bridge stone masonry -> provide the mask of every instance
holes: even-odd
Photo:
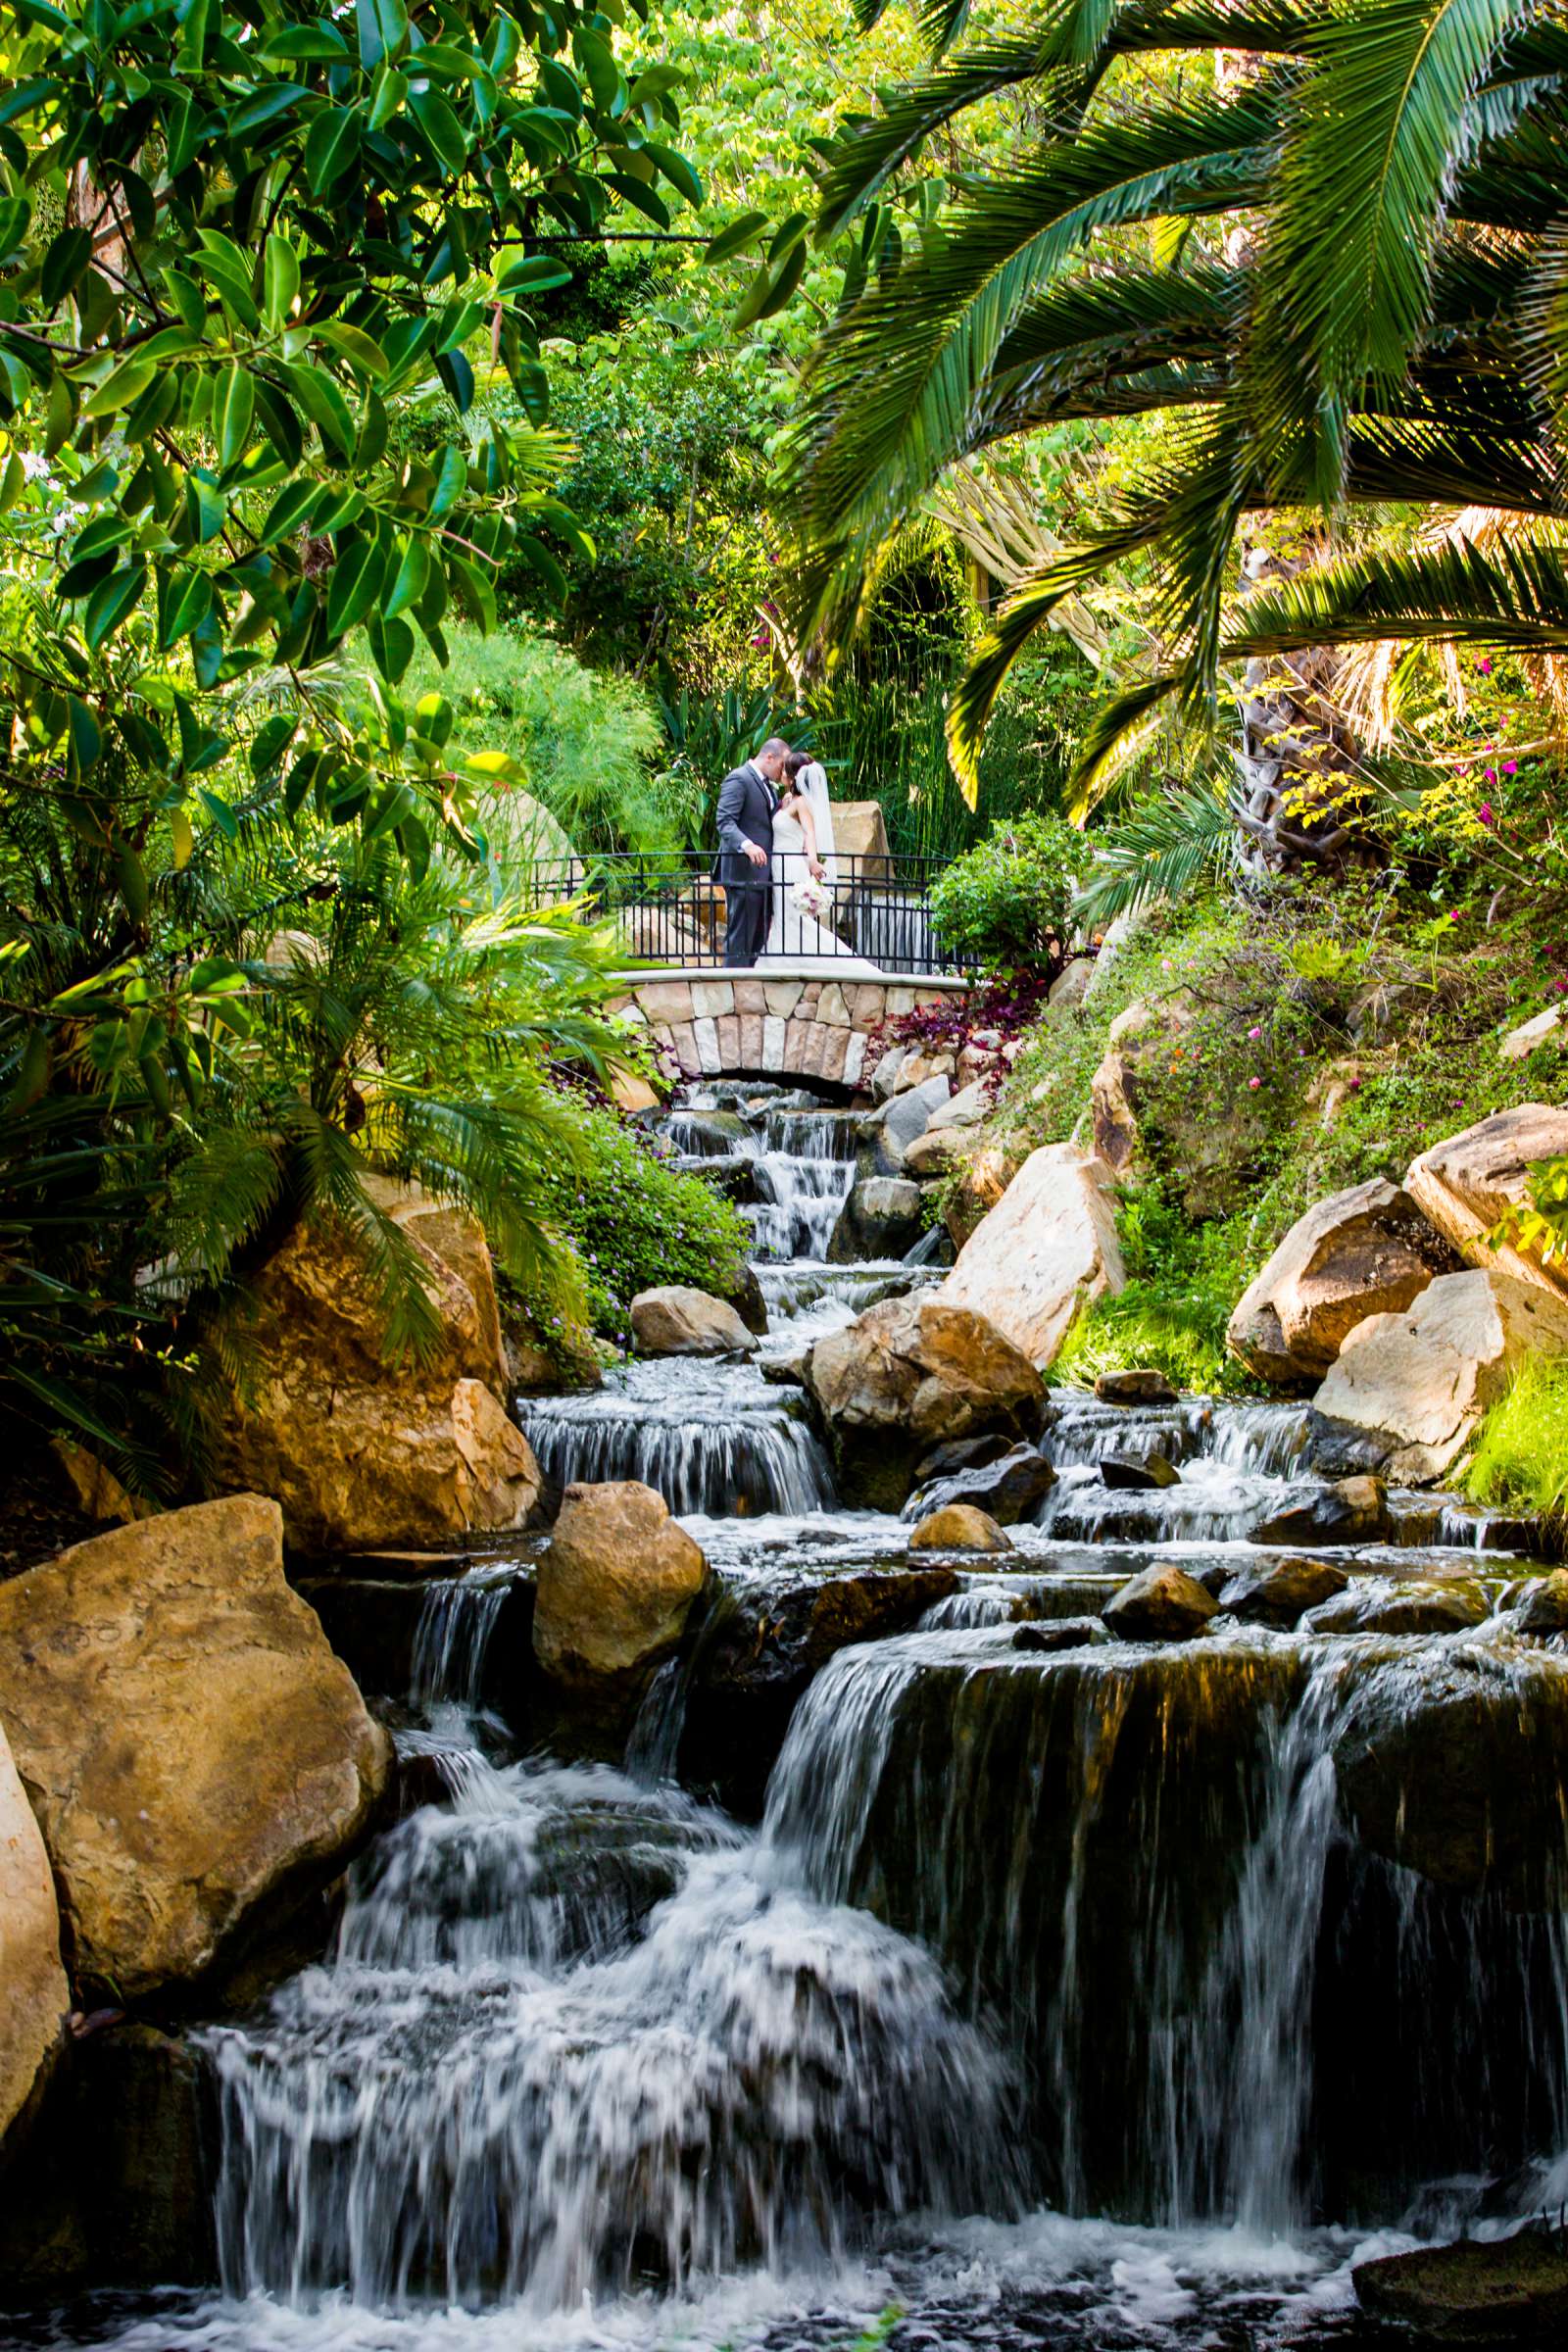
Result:
[[[611,1005],[647,1025],[652,1039],[688,1081],[706,1076],[770,1078],[811,1088],[856,1091],[863,1082],[871,1034],[884,1020],[943,1002],[971,985],[963,978],[922,977],[919,981],[832,977],[821,961],[797,965],[782,961],[761,971],[701,973],[670,971],[624,974]]]

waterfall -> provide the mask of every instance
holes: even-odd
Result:
[[[414,1638],[410,1695],[416,1705],[448,1700],[470,1710],[477,1707],[489,1642],[512,1587],[512,1574],[434,1580],[426,1589]]]
[[[547,1476],[560,1484],[636,1479],[656,1489],[677,1515],[786,1513],[799,1516],[832,1503],[832,1482],[827,1457],[793,1396],[764,1383],[752,1365],[672,1359],[630,1366],[598,1394],[529,1401],[522,1424]]]
[[[1049,2192],[1068,2210],[1155,2216],[1169,2228],[1217,2220],[1275,2234],[1305,2226],[1317,2208],[1387,2216],[1438,2170],[1515,2164],[1568,2142],[1568,1949],[1560,1867],[1524,1907],[1497,1890],[1468,1894],[1389,1859],[1373,1803],[1347,1817],[1343,1788],[1368,1722],[1383,1754],[1429,1669],[1410,1645],[1362,1640],[1330,1646],[1269,1636],[1174,1650],[1103,1648],[1020,1657],[1005,1631],[923,1632],[834,1659],[799,1707],[770,1787],[764,1832],[825,1902],[863,1903],[939,1955],[966,2009],[1026,2058],[1029,2124]],[[1563,1701],[1552,1672],[1474,1652],[1494,1720]],[[1364,2069],[1378,2095],[1344,2096]],[[1486,1740],[1484,1711],[1464,1736]]]

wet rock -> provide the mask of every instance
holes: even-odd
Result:
[[[1509,1621],[1513,1630],[1534,1636],[1548,1637],[1568,1633],[1568,1571],[1558,1570],[1529,1585],[1510,1614]]]
[[[764,1294],[755,1268],[748,1262],[743,1261],[732,1267],[715,1269],[711,1283],[713,1294],[725,1299],[733,1306],[748,1330],[756,1337],[766,1336],[768,1329],[768,1319]]]
[[[1544,2227],[1527,2229],[1502,2239],[1469,2239],[1446,2246],[1421,2248],[1356,2265],[1350,2276],[1360,2307],[1373,2318],[1395,2323],[1422,2342],[1446,2345],[1518,2345],[1561,2340],[1568,2329],[1568,2235]]]
[[[768,1780],[800,1698],[818,1672],[842,1648],[894,1636],[913,1627],[926,1610],[957,1591],[959,1576],[954,1565],[933,1563],[846,1575],[749,1597],[744,1589],[726,1592],[702,1629],[690,1673],[685,1726],[679,1750],[682,1785],[710,1794],[741,1819],[760,1818]]]
[[[1340,1480],[1328,1486],[1310,1489],[1250,1530],[1249,1540],[1262,1546],[1317,1544],[1340,1544],[1372,1541],[1387,1533],[1390,1525],[1386,1491],[1381,1480],[1365,1474]]]
[[[1534,1162],[1568,1154],[1568,1107],[1530,1102],[1483,1120],[1417,1156],[1405,1174],[1405,1187],[1429,1220],[1471,1264],[1497,1269],[1545,1292],[1554,1301],[1568,1302],[1568,1274],[1560,1260],[1544,1264],[1539,1244],[1493,1249],[1487,1238],[1508,1209],[1528,1203],[1529,1170]]]
[[[1054,1359],[1080,1307],[1105,1294],[1122,1290],[1124,1278],[1104,1166],[1073,1145],[1046,1146],[1030,1154],[1002,1197],[964,1243],[940,1294],[947,1302],[983,1313],[1033,1362],[1044,1368]]]
[[[1135,1367],[1098,1374],[1094,1384],[1094,1394],[1101,1401],[1122,1406],[1175,1404],[1179,1399],[1179,1393],[1164,1373],[1154,1367]]]
[[[920,1187],[908,1178],[877,1176],[861,1180],[853,1187],[835,1224],[826,1253],[830,1263],[841,1264],[869,1259],[900,1258],[920,1239],[923,1228]]]
[[[1220,1609],[1245,1621],[1265,1624],[1281,1630],[1292,1629],[1303,1614],[1344,1592],[1350,1580],[1345,1569],[1331,1562],[1305,1557],[1294,1557],[1275,1562],[1250,1565],[1225,1582],[1218,1594]]]
[[[1458,1262],[1450,1246],[1434,1230],[1408,1194],[1380,1177],[1320,1200],[1294,1225],[1240,1299],[1227,1328],[1227,1347],[1261,1379],[1288,1389],[1318,1379],[1328,1370],[1351,1331],[1371,1314],[1403,1311],[1438,1274],[1452,1271]]]
[[[808,1349],[793,1354],[760,1358],[758,1367],[763,1380],[770,1385],[789,1387],[805,1387]]]
[[[971,1503],[951,1502],[934,1509],[918,1521],[909,1538],[909,1550],[956,1550],[989,1553],[1009,1552],[1013,1547],[997,1520]]]
[[[281,1517],[275,1502],[240,1495],[162,1515],[93,1539],[0,1588],[0,1713],[51,1856],[69,1963],[78,1984],[110,1984],[121,2001],[199,1980],[342,1867],[371,1825],[387,1784],[392,1750],[310,1608],[284,1583]]]
[[[966,1131],[954,1128],[938,1130],[931,1129],[910,1144],[905,1153],[903,1165],[906,1177],[922,1184],[951,1173],[961,1163],[969,1148]]]
[[[913,1466],[939,1441],[1001,1432],[1014,1438],[1034,1436],[1043,1418],[1046,1392],[1032,1364],[983,1315],[929,1295],[882,1300],[845,1329],[815,1343],[807,1360],[806,1386],[823,1425],[841,1494],[850,1506],[899,1510],[909,1490]]]
[[[1393,1588],[1384,1579],[1349,1585],[1348,1590],[1312,1608],[1308,1628],[1315,1633],[1375,1633],[1413,1636],[1441,1636],[1466,1631],[1485,1621],[1489,1611],[1479,1592],[1469,1584],[1444,1584],[1413,1580]]]
[[[60,1956],[60,1922],[56,1893],[43,1838],[18,1775],[4,1728],[0,1722],[0,2139],[27,2103],[58,2051],[63,2020],[72,2003]]]
[[[978,1437],[947,1442],[936,1446],[922,1458],[915,1471],[916,1484],[920,1486],[966,1469],[985,1466],[998,1460],[1011,1449],[1008,1440],[997,1432]]]
[[[1173,1564],[1154,1565],[1132,1578],[1115,1592],[1103,1611],[1105,1624],[1116,1638],[1131,1641],[1185,1642],[1204,1632],[1219,1608],[1216,1601],[1200,1583]]]
[[[1365,1847],[1438,1885],[1472,1894],[1490,1891],[1509,1908],[1539,1909],[1559,1899],[1563,1788],[1568,1776],[1568,1686],[1552,1653],[1520,1644],[1494,1649],[1486,1643],[1411,1642],[1396,1654],[1347,1663],[1347,1696],[1332,1740],[1342,1812]]]
[[[298,1229],[248,1286],[255,1311],[246,1328],[246,1359],[252,1385],[228,1416],[214,1462],[214,1484],[271,1495],[281,1503],[290,1547],[322,1553],[366,1544],[425,1543],[478,1529],[520,1527],[536,1505],[542,1484],[531,1448],[501,1403],[509,1382],[488,1248],[476,1224],[414,1192],[376,1180],[377,1202],[407,1239],[440,1327],[432,1355],[391,1366],[384,1357],[370,1283],[349,1239],[328,1221]]]
[[[567,1689],[624,1696],[678,1645],[689,1612],[707,1581],[708,1565],[700,1546],[671,1516],[662,1496],[638,1481],[569,1485],[564,1491],[560,1516],[539,1563],[533,1630],[534,1653],[547,1678]]]
[[[670,1284],[642,1292],[632,1299],[629,1312],[636,1351],[649,1357],[724,1355],[750,1351],[756,1343],[733,1305],[694,1288]]]
[[[1568,1352],[1568,1299],[1505,1272],[1475,1269],[1436,1278],[1403,1314],[1374,1315],[1355,1327],[1314,1397],[1315,1426],[1323,1433],[1319,1448],[1352,1446],[1362,1460],[1374,1461],[1396,1483],[1423,1484],[1436,1480],[1466,1446],[1484,1410],[1501,1394],[1517,1365],[1529,1354]]]
[[[749,1156],[738,1155],[721,1160],[691,1158],[681,1155],[674,1164],[678,1172],[698,1175],[710,1188],[735,1204],[745,1206],[755,1205],[762,1200],[756,1160]]]
[[[1039,1653],[1051,1653],[1107,1644],[1111,1638],[1101,1620],[1087,1616],[1049,1622],[1030,1621],[1019,1625],[1013,1633],[1011,1646],[1016,1650]]]
[[[1131,1491],[1160,1491],[1180,1483],[1180,1473],[1163,1454],[1152,1453],[1145,1457],[1116,1454],[1104,1454],[1097,1466],[1100,1482],[1107,1488]]]
[[[977,1463],[922,1486],[905,1506],[903,1516],[909,1521],[937,1509],[961,1504],[978,1507],[1004,1525],[1013,1525],[1029,1516],[1055,1482],[1055,1472],[1035,1446],[1015,1446],[990,1462]]]
[[[11,2302],[45,2302],[94,2286],[120,2289],[218,2283],[212,2155],[217,2145],[217,2102],[211,2070],[199,2049],[149,2025],[125,2019],[68,2046],[41,2111],[0,2183],[0,2269]]]

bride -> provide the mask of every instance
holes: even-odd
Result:
[[[860,967],[830,924],[835,880],[833,823],[825,770],[808,753],[791,751],[784,762],[782,790],[772,824],[773,912],[763,953],[767,957],[832,958],[836,971],[849,972]]]

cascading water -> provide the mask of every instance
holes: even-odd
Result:
[[[717,1581],[695,1639],[652,1680],[618,1770],[518,1756],[500,1718],[479,1714],[519,1565],[492,1559],[427,1588],[401,1707],[401,1749],[450,1792],[386,1830],[355,1868],[332,1951],[251,2013],[200,2031],[220,2094],[217,2208],[224,2290],[46,2326],[19,2342],[213,2352],[844,2352],[867,2327],[895,2352],[1341,2343],[1355,2229],[1503,2227],[1568,2182],[1568,1952],[1563,1910],[1568,1659],[1510,1636],[1504,1612],[1448,1641],[1265,1631],[1227,1622],[1187,1646],[1109,1642],[1098,1611],[1136,1569],[1174,1560],[1218,1591],[1238,1567],[1278,1558],[1251,1531],[1316,1493],[1299,1407],[1185,1401],[1125,1410],[1058,1391],[1043,1446],[1057,1479],[995,1562],[965,1570],[910,1632],[839,1650],[796,1702],[753,1831],[674,1784],[712,1636],[765,1642],[788,1600],[903,1569],[908,1527],[843,1507],[798,1395],[761,1372],[885,1296],[935,1278],[906,1266],[822,1262],[857,1161],[854,1121],[806,1098],[719,1087],[692,1094],[661,1122],[671,1152],[721,1172],[745,1160],[770,1334],[754,1359],[630,1363],[594,1395],[534,1402],[527,1431],[552,1480],[644,1478],[693,1526]],[[1511,1525],[1432,1496],[1397,1498],[1392,1534],[1328,1553],[1359,1577],[1448,1583],[1498,1600],[1521,1571]],[[1142,1492],[1127,1473],[1159,1454],[1176,1482]]]

